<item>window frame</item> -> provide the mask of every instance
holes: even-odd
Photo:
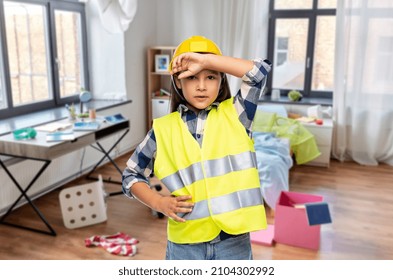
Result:
[[[75,0],[0,0],[0,32],[1,36],[0,41],[0,54],[3,58],[3,67],[3,77],[6,103],[6,107],[0,110],[0,119],[3,119],[32,112],[33,111],[39,111],[63,106],[68,103],[79,103],[79,94],[72,95],[62,98],[60,96],[59,73],[56,61],[57,53],[55,14],[55,10],[61,10],[78,13],[80,14],[81,26],[81,37],[83,69],[82,75],[85,82],[85,88],[90,88],[89,79],[88,49],[87,42],[87,29],[85,8],[85,4]],[[48,24],[48,38],[50,47],[49,62],[51,66],[48,73],[49,82],[53,90],[51,99],[17,106],[13,106],[11,80],[9,68],[7,41],[6,35],[4,7],[3,3],[5,1],[42,5],[46,7],[46,20]]]
[[[318,9],[318,0],[313,0],[313,5],[311,9],[291,9],[283,10],[285,9],[274,10],[274,0],[269,1],[269,21],[268,44],[268,57],[272,59],[272,64],[275,65],[275,61],[274,50],[276,38],[275,37],[276,21],[279,19],[308,19],[308,36],[306,50],[304,89],[300,91],[304,97],[315,98],[328,98],[332,99],[333,95],[333,91],[324,91],[312,90],[312,78],[314,63],[314,51],[316,36],[316,25],[318,16],[336,16],[336,9],[328,9],[322,8]],[[268,93],[272,91],[272,87],[274,72],[274,66],[271,72],[271,77],[267,82]],[[286,96],[290,90],[286,89],[276,88],[280,90],[281,96]]]

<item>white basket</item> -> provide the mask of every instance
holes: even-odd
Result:
[[[64,189],[59,194],[60,204],[65,227],[72,229],[86,226],[106,221],[107,218],[104,187],[101,174],[97,182],[90,183]]]

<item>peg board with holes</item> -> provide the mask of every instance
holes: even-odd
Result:
[[[105,193],[101,174],[97,182],[90,183],[64,189],[59,193],[60,205],[65,227],[71,229],[82,227],[103,222],[107,220],[107,209],[105,201]]]

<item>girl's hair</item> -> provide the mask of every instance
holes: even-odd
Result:
[[[180,104],[182,104],[186,105],[187,102],[184,99],[182,90],[177,87],[175,83],[174,79],[177,79],[177,76],[172,76],[171,78],[173,79],[171,85],[171,112],[175,112]],[[225,73],[221,73],[222,77],[221,83],[218,96],[214,102],[221,102],[230,98],[231,98],[231,94],[229,84]],[[178,96],[181,95],[182,97]]]

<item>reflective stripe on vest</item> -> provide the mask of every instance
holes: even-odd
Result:
[[[211,199],[211,214],[210,214],[208,206],[208,200],[203,200],[198,202],[194,204],[193,211],[189,213],[179,213],[177,214],[187,220],[192,220],[204,218],[212,215],[216,215],[235,210],[240,208],[261,205],[263,202],[261,195],[260,189],[247,189]]]
[[[168,188],[171,193],[175,191],[202,179],[207,178],[224,175],[230,172],[243,170],[251,168],[257,166],[256,157],[255,152],[248,151],[237,155],[228,155],[227,157],[218,159],[210,160],[203,162],[204,167],[205,171],[205,176],[204,176],[201,162],[196,163],[184,169],[182,169],[173,174],[161,179],[161,180]]]

